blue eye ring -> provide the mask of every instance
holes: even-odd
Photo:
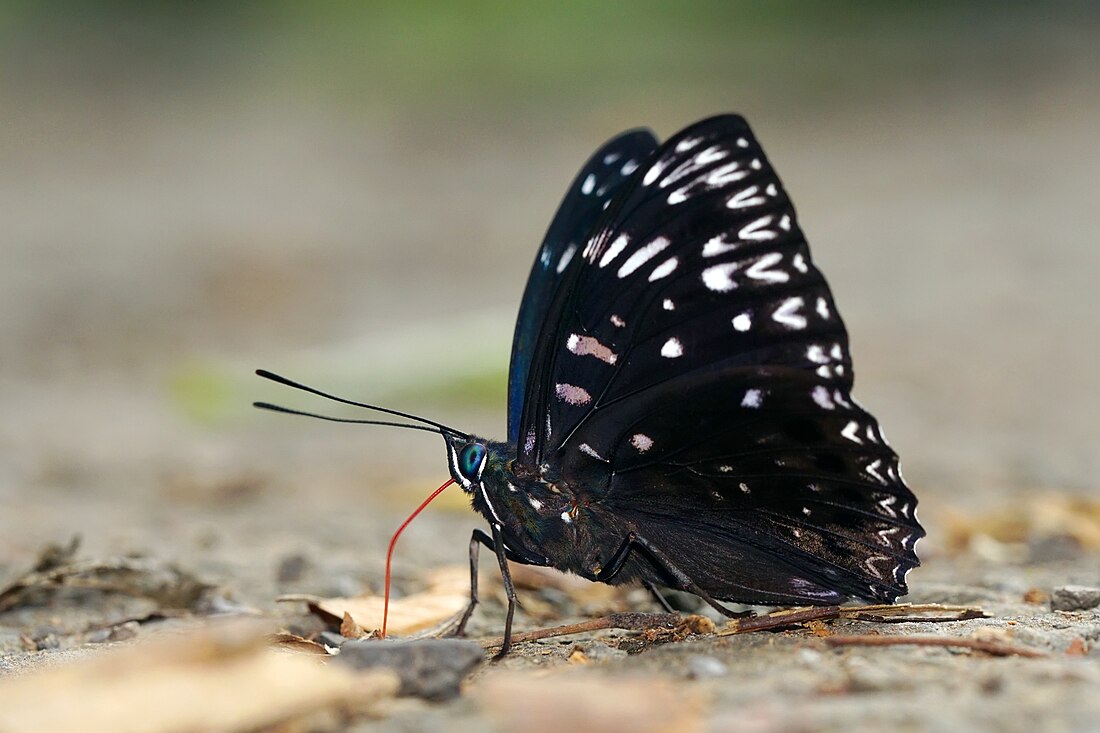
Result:
[[[479,478],[482,467],[487,451],[485,445],[478,443],[472,443],[465,446],[461,451],[459,455],[459,468],[464,477],[471,481],[475,481]]]

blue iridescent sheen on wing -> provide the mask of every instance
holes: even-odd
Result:
[[[579,257],[574,259],[604,212],[606,206],[632,174],[641,167],[659,143],[648,130],[634,130],[618,135],[600,148],[587,162],[571,185],[549,227],[530,274],[521,303],[515,329],[509,374],[508,395],[508,437],[511,442],[517,442],[519,426],[535,343],[548,315],[548,310],[564,274],[571,264],[579,264]]]

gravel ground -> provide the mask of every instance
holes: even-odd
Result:
[[[479,433],[500,434],[504,414],[496,385],[507,359],[510,320],[540,232],[566,179],[595,143],[622,127],[648,122],[664,134],[721,106],[745,111],[795,199],[817,261],[830,279],[852,335],[860,399],[882,420],[900,454],[929,532],[907,601],[981,606],[988,617],[948,623],[873,624],[851,621],[737,636],[647,640],[633,632],[605,631],[520,645],[506,660],[481,665],[465,679],[461,696],[441,703],[387,695],[365,715],[314,724],[316,730],[655,730],[830,731],[883,730],[1096,731],[1100,721],[1100,609],[1052,610],[1062,586],[1100,587],[1100,422],[1093,366],[1100,355],[1094,275],[1100,268],[1092,215],[1100,172],[1100,98],[1093,45],[1078,43],[1077,63],[1030,66],[1004,85],[978,76],[953,86],[911,86],[841,109],[719,94],[699,96],[685,110],[609,105],[550,124],[527,117],[432,124],[347,110],[284,104],[277,96],[114,99],[8,88],[0,139],[0,209],[6,265],[0,271],[0,587],[31,567],[45,545],[81,536],[80,559],[144,558],[164,586],[196,592],[167,604],[161,590],[142,597],[87,589],[35,594],[0,612],[0,689],[34,672],[243,611],[305,634],[321,629],[300,605],[274,602],[283,593],[347,596],[380,591],[385,545],[394,527],[445,474],[441,445],[415,435],[349,429],[250,413],[251,399],[289,400],[249,375],[255,366],[273,368],[359,398],[386,400]],[[473,518],[459,496],[444,496],[404,534],[395,563],[400,593],[420,591],[428,569],[463,563]],[[644,592],[592,595],[549,587],[524,589],[518,628],[529,629],[626,610],[656,611]],[[1007,643],[1045,654],[1001,657],[953,647],[828,647],[829,634],[950,635]],[[504,610],[492,585],[470,628],[474,639],[499,635]]]

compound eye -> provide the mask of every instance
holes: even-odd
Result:
[[[479,443],[471,443],[463,448],[459,455],[459,467],[464,477],[473,482],[478,480],[481,468],[486,455],[486,450],[485,446]]]

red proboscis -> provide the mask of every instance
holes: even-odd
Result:
[[[384,604],[383,621],[380,635],[381,639],[386,637],[391,581],[391,560],[395,545],[399,536],[418,514],[444,490],[454,482],[453,477],[443,484],[422,502],[400,526],[393,535],[390,541],[386,558]]]

